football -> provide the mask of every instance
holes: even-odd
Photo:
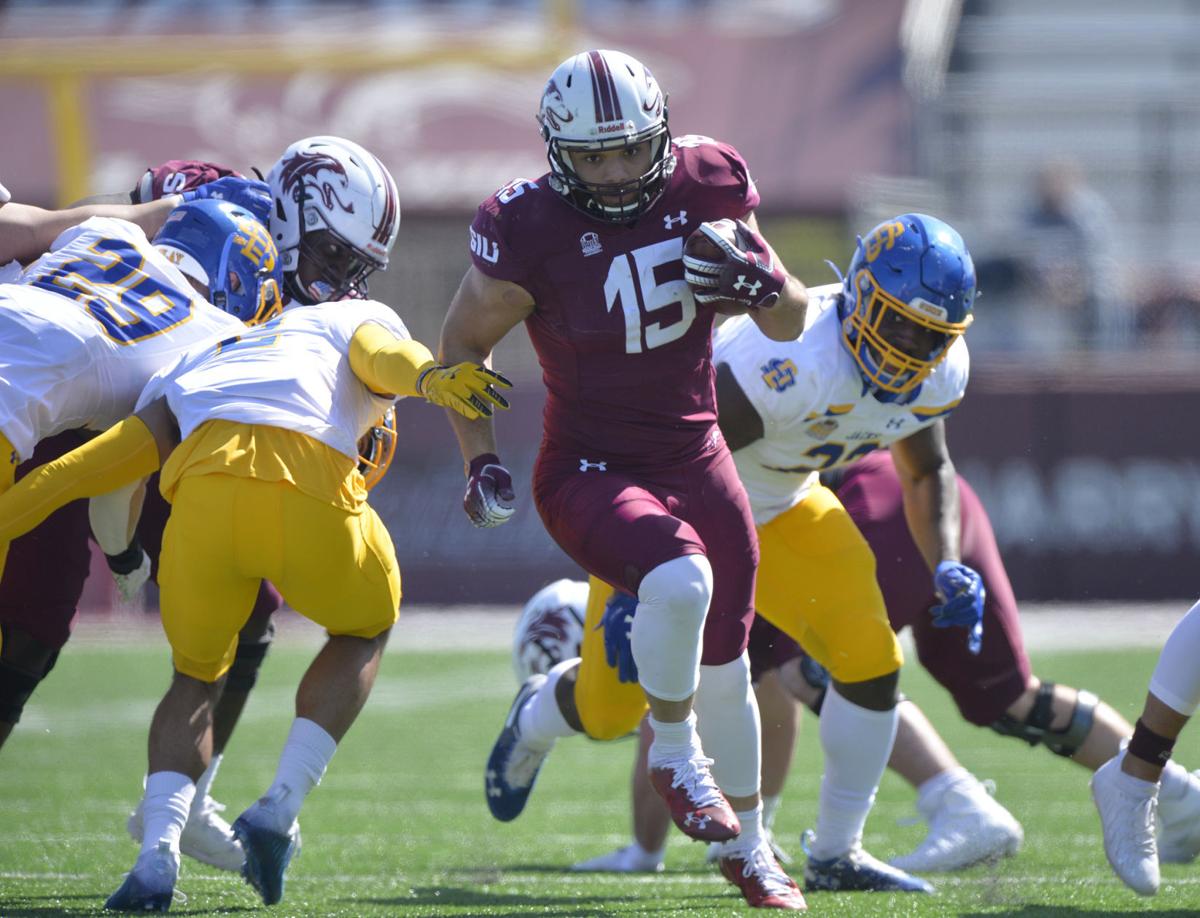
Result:
[[[684,241],[684,256],[722,265],[727,261],[726,253],[701,230],[697,229]],[[719,299],[708,304],[719,314],[727,316],[745,314],[748,310],[745,305],[729,299]],[[735,242],[733,221],[719,221],[712,225],[719,231],[721,236],[731,243]],[[703,293],[711,289],[694,284],[689,280],[688,285],[694,294],[698,292]]]

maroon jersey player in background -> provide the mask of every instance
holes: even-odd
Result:
[[[753,211],[760,199],[742,159],[733,148],[705,137],[670,138],[665,96],[648,69],[621,51],[589,51],[570,57],[554,71],[544,91],[538,116],[552,171],[535,181],[514,180],[482,204],[471,227],[472,263],[448,311],[442,334],[442,360],[484,360],[513,326],[525,321],[549,392],[532,490],[538,511],[557,544],[587,570],[639,599],[631,640],[655,735],[650,754],[651,777],[682,831],[696,838],[725,841],[721,869],[751,904],[800,909],[804,898],[773,857],[761,831],[758,720],[745,656],[758,549],[748,503],[717,427],[710,339],[717,307],[748,310],[766,335],[781,341],[800,334],[807,302],[806,288],[784,270],[756,229]],[[559,667],[522,685],[487,765],[485,787],[492,814],[505,822],[519,815],[554,739],[581,731],[570,682]],[[514,513],[515,490],[497,452],[491,423],[459,423],[452,418],[467,467],[466,511],[478,527],[498,526]],[[683,243],[703,222],[740,220],[718,288],[695,297],[684,279]]]

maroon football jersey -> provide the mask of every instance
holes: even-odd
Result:
[[[473,264],[490,277],[517,283],[529,292],[537,305],[526,325],[538,357],[548,394],[544,416],[544,447],[586,456],[623,461],[630,465],[661,465],[699,454],[709,445],[716,414],[711,348],[714,307],[696,303],[683,278],[682,242],[704,221],[744,217],[760,200],[742,157],[731,147],[704,137],[686,136],[673,141],[676,166],[658,202],[631,226],[612,224],[584,215],[549,186],[547,174],[535,182],[521,180],[508,184],[480,206],[470,230]]]
[[[194,160],[172,160],[158,166],[149,168],[142,176],[132,194],[133,203],[144,203],[159,199],[168,194],[175,194],[198,187],[226,176],[242,177],[238,172],[220,164]]]

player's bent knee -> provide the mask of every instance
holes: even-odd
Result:
[[[1054,719],[1053,704],[1056,684],[1051,682],[1042,682],[1038,689],[1033,704],[1025,718],[1019,720],[1006,713],[989,726],[1000,735],[1015,737],[1028,743],[1032,747],[1042,743],[1051,751],[1060,756],[1072,757],[1085,742],[1093,727],[1099,698],[1087,690],[1078,690],[1067,727],[1060,730],[1052,730],[1051,725]]]

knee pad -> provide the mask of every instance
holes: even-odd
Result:
[[[712,570],[707,558],[698,554],[688,554],[661,564],[645,575],[638,591],[638,606],[631,632],[633,653],[639,672],[639,681],[648,693],[667,701],[683,701],[694,693],[698,685],[703,626],[712,592]]]
[[[1012,736],[1025,741],[1032,747],[1040,743],[1056,754],[1065,757],[1072,757],[1083,744],[1090,732],[1094,723],[1095,709],[1099,702],[1099,697],[1085,690],[1077,690],[1077,696],[1070,720],[1066,728],[1056,731],[1049,729],[1053,718],[1053,701],[1055,682],[1043,682],[1037,692],[1033,706],[1023,722],[1006,714],[989,726],[1000,735]]]
[[[275,634],[275,623],[271,621],[258,641],[246,642],[239,639],[234,660],[226,676],[225,689],[247,694],[256,684],[259,670]]]
[[[752,689],[748,655],[744,652],[740,657],[728,663],[715,666],[703,666],[694,704],[698,730],[706,754],[714,760],[712,771],[715,780],[728,796],[751,796],[759,791],[761,765],[761,728],[758,709]]]

